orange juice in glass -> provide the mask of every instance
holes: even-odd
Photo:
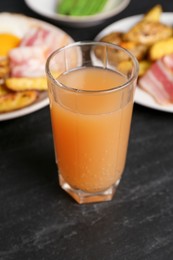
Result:
[[[80,42],[69,45],[54,52],[48,59],[46,66],[49,93],[51,117],[56,160],[58,168],[59,181],[62,188],[74,198],[79,203],[85,203],[111,200],[120,181],[125,165],[133,105],[134,92],[138,73],[138,64],[134,56],[127,51],[118,46],[108,43],[86,42]],[[98,51],[103,54],[98,56]],[[112,59],[112,52],[114,55]]]

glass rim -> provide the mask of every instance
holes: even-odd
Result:
[[[57,49],[50,54],[46,62],[45,70],[48,77],[53,83],[66,90],[73,92],[84,93],[88,93],[92,94],[97,93],[106,93],[111,92],[118,91],[122,89],[127,87],[137,79],[138,74],[139,70],[139,66],[138,62],[136,58],[131,52],[124,48],[116,44],[106,42],[92,41],[79,41],[77,42],[71,43],[62,47]],[[49,66],[52,59],[59,53],[66,49],[68,49],[76,46],[85,46],[83,45],[93,46],[91,45],[96,46],[100,45],[101,46],[107,46],[118,49],[123,51],[130,57],[132,62],[133,62],[134,67],[134,71],[129,79],[124,83],[118,86],[112,87],[114,88],[99,90],[88,90],[73,88],[66,85],[62,83],[57,79],[55,79],[50,71],[50,66]]]

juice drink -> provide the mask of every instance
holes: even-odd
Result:
[[[69,72],[60,76],[57,80],[68,87],[76,89],[76,91],[67,91],[64,87],[54,90],[53,95],[50,91],[50,104],[54,142],[60,177],[72,187],[89,193],[93,193],[103,191],[119,182],[125,163],[133,103],[133,91],[126,87],[116,91],[112,89],[121,85],[127,81],[124,77],[117,73],[109,70],[98,68],[88,68],[83,68]],[[109,89],[110,91],[103,92]]]

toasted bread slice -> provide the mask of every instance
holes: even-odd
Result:
[[[14,91],[34,90],[42,91],[47,90],[47,82],[45,77],[35,78],[15,78],[11,77],[13,78],[7,78],[5,81],[6,86],[10,89]]]
[[[16,92],[10,93],[6,95],[0,97],[0,113],[8,112],[16,110],[27,106],[33,103],[37,99],[38,93],[37,91],[23,91],[21,92]]]

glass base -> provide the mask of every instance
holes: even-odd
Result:
[[[81,190],[72,188],[68,183],[66,183],[61,175],[59,175],[59,180],[61,188],[65,190],[77,203],[81,204],[98,202],[111,201],[115,193],[117,187],[120,181],[119,179],[114,185],[113,185],[109,188],[108,189],[101,192],[93,193],[89,193],[82,191]]]

